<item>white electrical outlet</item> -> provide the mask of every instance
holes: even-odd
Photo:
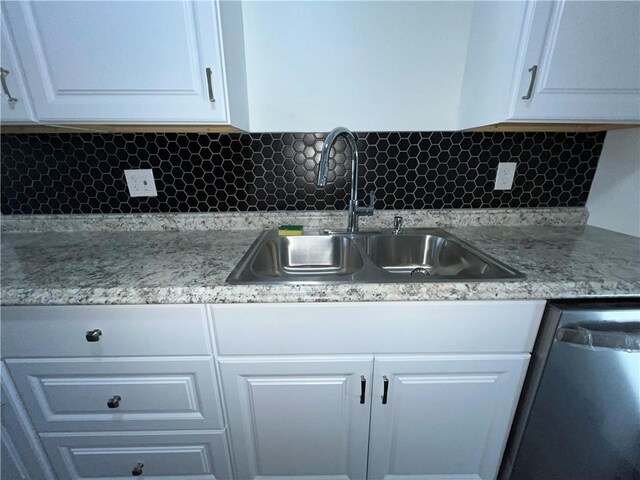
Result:
[[[137,170],[126,170],[124,171],[129,191],[131,197],[150,197],[157,196],[157,192],[152,169],[139,169]]]
[[[514,162],[499,162],[497,171],[495,183],[494,190],[510,190],[512,187],[517,163]]]

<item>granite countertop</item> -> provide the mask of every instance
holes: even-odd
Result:
[[[589,226],[469,226],[447,227],[446,230],[525,274],[527,278],[523,281],[473,282],[441,282],[380,284],[340,283],[317,285],[227,285],[225,279],[259,233],[259,230],[163,231],[93,231],[26,233],[4,233],[2,239],[2,279],[1,300],[4,305],[42,304],[222,303],[271,302],[436,300],[447,299],[540,299],[640,295],[640,239]]]

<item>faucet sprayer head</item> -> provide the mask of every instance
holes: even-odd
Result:
[[[328,151],[325,155],[325,150],[324,148],[321,154],[321,159],[319,165],[318,171],[318,175],[316,179],[316,187],[325,187],[327,183],[328,174],[329,168],[329,158]]]

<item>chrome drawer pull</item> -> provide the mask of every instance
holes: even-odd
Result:
[[[207,66],[206,70],[208,89],[208,94],[210,102],[214,103],[215,99],[213,91],[212,80],[212,69],[208,67]]]
[[[118,408],[120,404],[120,402],[122,398],[120,395],[115,395],[107,401],[107,407],[111,409]]]
[[[387,375],[383,376],[383,388],[382,405],[387,404],[388,397],[388,393],[389,381]]]
[[[134,476],[138,476],[142,475],[143,471],[144,464],[142,463],[137,463],[135,467],[132,470],[132,475]]]
[[[366,385],[366,379],[364,375],[361,375],[361,387],[360,400],[360,404],[364,404],[365,403]]]
[[[528,73],[529,71],[531,73],[531,77],[529,87],[527,92],[526,95],[522,96],[522,100],[527,100],[531,99],[535,82],[537,71],[538,66],[537,65],[533,65],[532,67],[528,69]]]
[[[10,71],[0,67],[0,79],[4,93],[10,106],[16,105],[14,104],[18,102],[18,99],[12,96],[9,90],[8,86],[6,82],[6,76],[9,75]]]
[[[102,331],[99,329],[93,329],[95,330],[87,331],[86,334],[86,340],[89,342],[95,342],[99,341],[101,334],[102,336]]]

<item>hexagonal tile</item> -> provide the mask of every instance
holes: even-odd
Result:
[[[314,186],[324,135],[316,133],[266,133],[249,135],[146,133],[142,134],[76,134],[0,135],[1,206],[3,214],[164,212],[295,209],[306,210],[345,209],[350,185],[350,149],[343,139],[338,140],[331,152],[329,183],[323,190]],[[462,208],[534,206],[584,206],[591,185],[604,139],[604,133],[594,133],[376,132],[357,134],[361,162],[360,179],[360,199],[369,191],[377,190],[377,208]],[[128,168],[154,168],[159,197],[146,199],[129,197],[123,174]],[[492,191],[498,161],[518,161],[513,190],[498,192]]]

